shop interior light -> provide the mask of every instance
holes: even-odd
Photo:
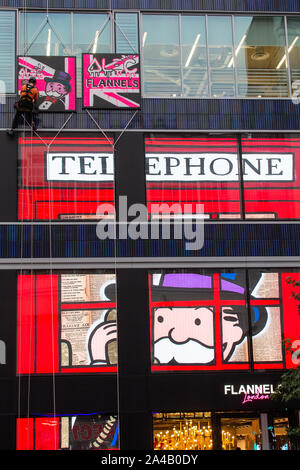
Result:
[[[147,36],[147,32],[144,32],[142,42],[142,46],[144,47],[146,40]]]
[[[247,36],[246,37],[246,33],[242,38],[235,52],[235,53],[236,58],[238,54]],[[228,64],[228,68],[230,68],[233,64],[233,56]]]
[[[193,56],[198,43],[201,35],[199,34],[198,33],[193,44],[189,55],[187,60],[185,64],[185,67],[188,67]]]
[[[50,56],[51,48],[51,30],[49,27],[48,31],[48,35],[46,49],[46,56]]]
[[[296,36],[293,41],[291,45],[290,45],[288,49],[288,53],[290,53],[293,48],[298,40],[299,38],[299,36]],[[278,64],[276,68],[278,70],[280,68],[284,61],[286,61],[287,57],[285,53],[284,55]]]
[[[98,29],[95,34],[95,36],[93,44],[92,53],[95,54],[97,50],[97,47],[99,36],[100,31]]]

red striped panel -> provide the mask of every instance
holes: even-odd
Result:
[[[37,334],[36,345],[36,373],[56,373],[59,369],[58,333],[58,275],[36,275],[36,330]]]
[[[35,369],[35,275],[18,275],[18,309],[17,332],[17,374],[26,374],[34,373]]]
[[[16,449],[19,450],[33,450],[34,448],[34,442],[33,438],[34,434],[34,422],[33,418],[18,418],[17,420],[16,433]]]
[[[35,450],[55,450],[59,448],[59,418],[35,418]]]

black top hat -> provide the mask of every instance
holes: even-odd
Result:
[[[66,87],[68,92],[71,90],[70,79],[71,81],[71,76],[67,73],[63,71],[55,71],[55,72],[52,78],[47,77],[46,76],[44,80],[47,82],[57,82],[61,83]]]

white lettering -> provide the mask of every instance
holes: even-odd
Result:
[[[233,153],[191,153],[169,154],[163,153],[159,154],[147,153],[146,158],[146,179],[150,182],[199,182],[204,181],[219,182],[233,182],[238,181],[238,156]],[[53,153],[49,152],[46,156],[46,175],[47,181],[88,181],[92,182],[113,181],[114,173],[114,158],[113,153],[101,153],[93,152],[73,153],[67,152]],[[244,154],[242,161],[242,172],[244,181],[293,181],[294,175],[294,154],[271,154],[257,153],[255,154]]]
[[[172,182],[181,181],[190,182],[197,181],[223,181],[231,182],[238,181],[238,158],[236,154],[216,153],[204,153],[158,154],[148,153],[146,156],[146,169],[147,181],[155,182],[166,181]],[[294,176],[294,158],[293,154],[281,154],[258,153],[254,154],[244,154],[242,161],[242,172],[244,181],[293,181]]]
[[[113,153],[65,153],[47,153],[47,162],[46,160],[47,170],[46,174],[48,181],[87,181],[91,182],[96,181],[113,181],[114,169]]]

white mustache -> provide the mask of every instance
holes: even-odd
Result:
[[[158,360],[160,364],[167,364],[174,359],[177,363],[182,364],[189,364],[193,363],[198,364],[206,364],[211,362],[214,358],[215,355],[214,350],[215,349],[204,346],[198,342],[192,339],[187,342],[183,344],[176,344],[171,341],[167,338],[163,338],[154,343],[154,357]]]
[[[58,92],[54,91],[50,91],[46,94],[49,96],[51,96],[57,98],[61,96]]]

